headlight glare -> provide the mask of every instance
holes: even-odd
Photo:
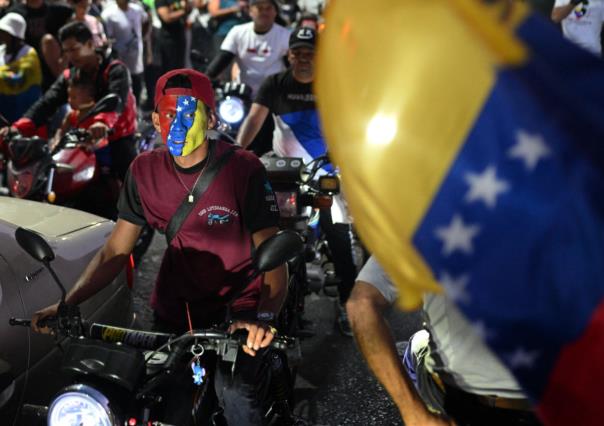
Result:
[[[231,125],[236,124],[242,121],[244,117],[245,111],[245,107],[243,102],[241,99],[234,97],[228,97],[220,103],[218,110],[219,115],[222,120]]]
[[[116,424],[114,416],[109,407],[109,402],[105,396],[94,388],[84,385],[79,384],[66,388],[64,392],[58,395],[51,404],[48,414],[48,426],[112,426]]]

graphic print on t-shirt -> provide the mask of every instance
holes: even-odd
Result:
[[[198,214],[199,217],[204,218],[204,216],[207,216],[207,225],[211,227],[217,225],[223,225],[231,223],[233,220],[233,218],[239,217],[239,212],[233,209],[220,205],[213,205],[206,208],[203,208]]]
[[[254,54],[258,56],[265,57],[269,57],[271,53],[272,50],[270,45],[266,42],[262,42],[257,45],[258,46],[252,47],[248,47],[247,50],[248,53]]]

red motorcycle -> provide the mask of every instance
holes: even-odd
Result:
[[[76,208],[107,216],[104,212],[94,211],[96,206],[87,206],[82,204],[84,198],[90,198],[84,191],[91,188],[99,180],[100,172],[94,150],[90,148],[92,140],[88,130],[74,127],[66,132],[51,150],[47,141],[38,137],[25,137],[11,130],[5,140],[8,155],[7,172],[7,182],[10,195],[16,197],[49,202]],[[80,122],[96,114],[114,109],[119,99],[116,95],[108,95],[100,100],[88,113],[81,117]],[[95,194],[95,198],[106,198],[106,202],[112,205],[117,198],[117,181],[115,193]]]

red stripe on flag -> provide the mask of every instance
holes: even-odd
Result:
[[[587,328],[580,339],[565,347],[562,351],[552,374],[544,395],[538,407],[538,413],[547,426],[567,426],[571,425],[592,426],[603,425],[604,390],[604,302],[600,302]]]

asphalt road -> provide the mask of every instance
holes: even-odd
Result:
[[[342,336],[335,325],[334,299],[322,294],[312,294],[307,297],[305,318],[311,322],[315,335],[302,341],[302,360],[299,366],[295,390],[296,403],[295,412],[313,425],[352,425],[375,426],[402,425],[396,409],[386,393],[368,370],[354,343],[353,339]],[[164,236],[156,235],[152,245],[137,270],[135,286],[135,308],[142,325],[148,325],[151,317],[151,312],[148,306],[149,296],[165,245]],[[396,340],[404,340],[419,327],[420,319],[416,314],[403,314],[394,310],[390,315],[390,320]]]

